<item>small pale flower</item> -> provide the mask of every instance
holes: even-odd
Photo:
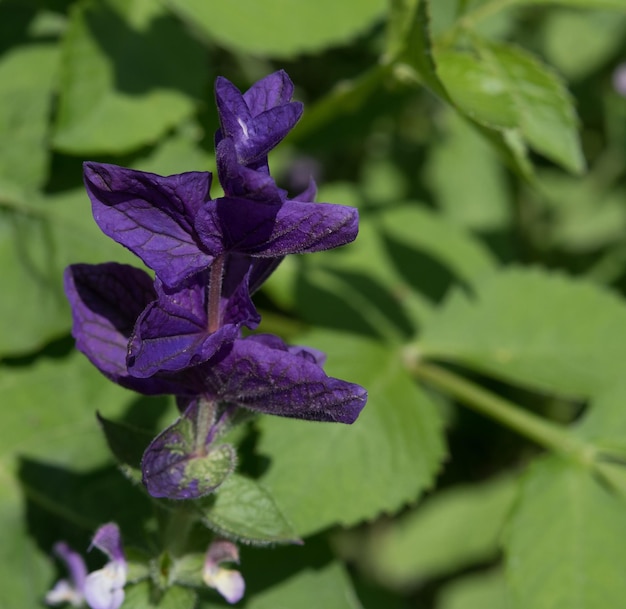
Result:
[[[245,590],[245,583],[243,577],[239,571],[231,569],[224,568],[219,565],[224,562],[230,562],[239,563],[239,554],[237,546],[229,541],[214,541],[209,547],[207,551],[203,572],[203,579],[207,586],[216,589],[218,593],[222,595],[226,601],[232,604],[237,602],[243,597]]]
[[[96,547],[108,556],[110,560],[102,569],[93,572],[88,575],[85,582],[84,593],[86,601],[91,609],[119,609],[124,600],[124,587],[127,575],[127,565],[122,546],[119,528],[115,523],[109,523],[99,528],[92,541],[91,547]]]
[[[84,589],[87,572],[85,564],[81,556],[70,548],[65,542],[58,542],[53,549],[54,553],[65,563],[69,573],[69,581],[65,579],[60,580],[55,584],[54,588],[47,593],[45,599],[46,604],[51,605],[56,605],[64,603],[69,603],[74,607],[78,607],[82,605],[84,601]]]

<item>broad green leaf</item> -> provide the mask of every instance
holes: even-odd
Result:
[[[160,609],[193,609],[196,607],[197,597],[195,591],[190,589],[177,586],[172,587],[167,590],[159,600],[155,600],[158,598],[154,593],[149,582],[142,582],[127,587],[125,599],[123,605],[123,609],[144,609],[156,607]]]
[[[622,190],[606,192],[601,175],[597,175],[595,170],[583,178],[568,175],[554,170],[547,170],[538,174],[532,197],[540,199],[536,202],[545,210],[546,216],[550,219],[545,231],[541,233],[540,245],[544,247],[555,247],[575,252],[594,252],[607,245],[621,243],[626,229],[626,211],[623,204],[626,193]]]
[[[496,269],[496,262],[492,254],[480,241],[464,230],[451,224],[439,214],[433,212],[422,206],[414,205],[404,205],[382,213],[378,221],[385,236],[406,246],[412,250],[422,252],[437,260],[463,282],[474,283],[483,275]]]
[[[48,170],[48,121],[51,110],[53,88],[56,78],[58,59],[58,51],[55,46],[47,44],[39,44],[15,48],[1,58],[0,65],[0,180],[10,180],[21,187],[34,191],[45,182]]]
[[[521,6],[530,5],[554,5],[566,7],[577,8],[597,9],[600,10],[605,9],[626,10],[626,0],[516,0],[516,4]]]
[[[419,350],[425,357],[448,360],[509,381],[541,390],[556,392],[566,396],[589,396],[605,389],[623,375],[623,363],[626,359],[626,337],[620,329],[626,328],[626,307],[621,299],[604,288],[559,274],[538,269],[513,268],[492,275],[474,285],[475,295],[471,296],[458,290],[453,293],[443,307],[429,319],[419,340]]]
[[[246,605],[246,609],[277,609],[281,608],[314,609],[361,609],[361,605],[354,592],[349,578],[344,569],[339,563],[332,563],[320,569],[308,569],[298,572],[292,577],[252,597]]]
[[[298,539],[291,525],[280,511],[269,492],[255,481],[237,474],[232,474],[219,488],[211,499],[201,510],[203,523],[221,535],[244,543],[259,545],[282,543],[298,543]]]
[[[428,498],[414,510],[404,515],[381,530],[373,531],[365,560],[379,581],[398,588],[408,588],[428,579],[446,574],[496,557],[504,524],[513,504],[517,488],[517,480],[511,476],[506,476],[485,483],[462,487],[453,487]]]
[[[453,580],[444,586],[438,596],[437,609],[511,609],[508,600],[508,591],[503,573],[499,570],[489,571],[489,572],[466,576]]]
[[[30,542],[23,521],[24,498],[17,479],[18,462],[40,463],[41,475],[47,475],[52,486],[60,481],[50,476],[59,472],[59,468],[67,468],[71,475],[80,476],[108,462],[108,451],[95,417],[98,409],[110,416],[117,416],[134,396],[118,387],[100,375],[80,353],[70,357],[59,359],[41,358],[27,367],[0,366],[0,391],[3,407],[0,414],[0,525],[3,531],[3,541],[0,553],[0,607],[36,607],[53,581],[52,561]],[[72,498],[64,494],[68,489],[65,485],[56,487],[57,505],[47,503],[41,507],[55,509],[73,528],[90,534],[102,522],[95,522],[76,505],[73,509],[63,504]],[[39,500],[48,500],[49,495],[37,487],[28,487],[32,481],[23,470],[21,484],[27,490],[30,501],[39,506]],[[60,535],[53,530],[48,530],[48,548]],[[109,497],[108,510],[114,506]],[[118,484],[126,484],[120,476]]]
[[[426,178],[445,217],[453,223],[466,228],[486,231],[500,229],[508,225],[511,218],[512,203],[502,164],[494,151],[477,132],[458,116],[450,112],[446,117],[443,137],[431,147],[429,161],[425,169]]]
[[[143,11],[151,6],[137,0],[127,3],[125,11],[116,10],[111,2],[85,2],[74,6],[69,26],[63,42],[60,98],[54,143],[57,149],[74,154],[122,153],[156,141],[160,136],[192,114],[207,82],[207,70],[203,64],[201,48],[179,23],[167,15],[150,10],[148,19],[131,19],[130,13]]]
[[[203,0],[167,0],[167,4],[186,21],[190,22],[207,36],[235,52],[243,52],[284,58],[319,51],[329,47],[347,43],[353,38],[363,33],[384,15],[386,4],[385,0],[349,0],[342,2],[331,0],[319,0],[315,2],[302,2],[298,0],[265,0],[261,4],[255,0],[239,0],[235,11],[228,3],[208,3]]]
[[[393,54],[393,60],[398,64],[405,63],[418,73],[419,77],[430,90],[444,100],[450,101],[449,92],[442,83],[432,53],[432,46],[430,30],[429,4],[428,0],[399,0],[394,8],[397,16],[392,17],[390,33],[389,52]],[[398,22],[402,23],[402,29],[395,27]],[[396,75],[401,75],[403,71],[399,71]],[[394,38],[400,39],[394,42]]]
[[[556,11],[547,15],[543,23],[543,32],[544,46],[547,60],[570,80],[585,78],[606,63],[619,48],[626,32],[626,17],[612,12],[590,12]],[[626,10],[626,2],[622,1],[622,6]],[[593,1],[586,4],[591,7]]]
[[[491,146],[463,120],[451,111],[447,116],[442,138],[430,148],[430,157],[425,169],[426,178],[434,193],[435,198],[445,217],[453,223],[466,228],[486,231],[500,229],[508,225],[510,220],[512,203],[502,164]]]
[[[262,433],[258,448],[258,453],[271,459],[270,469],[262,480],[286,515],[294,523],[296,531],[303,536],[337,523],[350,525],[385,512],[395,512],[408,502],[416,500],[421,493],[431,485],[445,453],[440,416],[433,404],[406,373],[398,352],[371,341],[344,334],[316,332],[303,338],[302,343],[324,350],[328,355],[327,373],[336,377],[362,384],[369,392],[368,402],[358,420],[350,426],[264,417],[260,423]]]
[[[493,129],[516,128],[519,124],[518,114],[513,103],[513,96],[508,83],[495,64],[482,61],[473,53],[456,51],[439,51],[435,56],[439,75],[456,106],[466,115],[480,124]]]
[[[611,493],[584,469],[554,457],[548,457],[536,463],[526,476],[521,495],[509,525],[506,541],[506,575],[512,591],[513,607],[523,609],[552,609],[556,607],[576,607],[580,609],[592,609],[621,606],[626,595],[626,578],[622,567],[626,560],[626,546],[623,542],[626,531],[626,512],[623,501]]]
[[[478,49],[482,62],[488,70],[497,74],[499,81],[503,84],[512,104],[516,118],[515,124],[519,127],[530,147],[574,173],[581,173],[585,168],[585,163],[578,134],[578,121],[571,96],[558,76],[531,54],[517,47],[501,44],[481,44]]]
[[[589,406],[582,419],[574,428],[576,434],[592,442],[592,444],[609,453],[621,456],[622,460],[626,458],[626,384],[621,378],[616,384],[597,396]]]
[[[28,200],[19,211],[6,211],[0,214],[0,266],[3,270],[3,296],[0,302],[0,356],[23,354],[41,347],[51,340],[66,333],[71,326],[71,319],[63,288],[62,270],[69,264],[80,262],[94,263],[115,260],[137,264],[138,260],[119,245],[101,233],[92,216],[89,201],[84,191],[75,191],[50,197],[44,201]]]
[[[115,422],[104,417],[98,413],[98,420],[105,435],[109,448],[118,461],[122,464],[128,465],[133,468],[139,469],[144,449],[153,438],[152,434],[136,427],[122,422]]]
[[[354,243],[335,252],[322,253],[310,258],[304,267],[302,283],[297,284],[298,311],[311,323],[397,340],[413,333],[433,311],[433,307],[453,282],[471,283],[482,274],[490,271],[496,266],[492,256],[480,242],[462,229],[447,222],[439,215],[416,203],[362,215],[358,239]]]

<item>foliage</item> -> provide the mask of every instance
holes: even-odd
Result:
[[[254,609],[281,607],[471,609],[619,608],[626,593],[624,533],[626,506],[626,390],[622,370],[626,357],[626,99],[613,87],[613,75],[625,58],[626,0],[439,0],[253,1],[218,4],[186,0],[0,0],[0,396],[0,526],[0,607],[38,607],[63,570],[51,555],[60,538],[84,554],[98,525],[115,520],[124,538],[130,579],[123,608],[218,608],[225,602],[197,578],[202,553],[215,536],[243,543],[239,568],[248,586],[242,605]],[[269,161],[280,185],[293,194],[305,189],[311,172],[320,186],[319,200],[359,207],[360,237],[342,249],[284,261],[254,298],[264,318],[260,329],[326,352],[328,374],[365,386],[370,400],[353,426],[257,415],[226,433],[225,439],[238,450],[237,472],[194,508],[197,521],[184,558],[175,540],[181,503],[153,500],[141,484],[140,457],[151,438],[177,418],[169,398],[139,396],[107,381],[73,346],[70,312],[62,288],[62,272],[69,263],[130,262],[129,254],[98,231],[82,181],[82,161],[105,162],[166,175],[188,171],[215,171],[213,81],[222,74],[242,89],[279,68],[288,71],[306,108],[302,119]],[[90,569],[104,564],[95,551],[86,557]]]

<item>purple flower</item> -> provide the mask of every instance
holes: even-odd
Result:
[[[203,571],[203,579],[207,586],[215,589],[231,604],[238,602],[243,596],[245,592],[245,582],[240,572],[236,570],[224,568],[219,565],[225,562],[230,562],[239,563],[239,553],[236,545],[228,541],[221,540],[212,542],[207,551]]]
[[[53,605],[69,602],[74,607],[82,606],[85,601],[91,609],[119,609],[124,599],[124,587],[127,575],[127,565],[122,546],[119,528],[115,523],[109,523],[100,527],[93,537],[91,547],[96,547],[106,554],[110,560],[104,567],[87,575],[85,563],[82,557],[74,551],[64,542],[55,543],[54,552],[66,563],[70,576],[70,581],[60,580],[46,596],[46,604]]]
[[[74,551],[64,542],[57,542],[53,549],[54,553],[65,563],[69,573],[69,581],[65,579],[59,580],[52,589],[46,595],[45,600],[48,605],[56,605],[64,603],[70,603],[73,607],[78,607],[82,605],[84,601],[84,588],[87,575],[87,571],[84,560],[78,553]]]
[[[127,565],[122,546],[119,528],[115,523],[109,523],[99,528],[93,538],[91,546],[97,548],[107,555],[110,560],[102,569],[93,572],[88,575],[85,582],[84,591],[85,598],[91,609],[118,609],[124,601],[124,587],[127,576]]]
[[[142,464],[145,485],[153,496],[187,500],[214,491],[233,470],[237,459],[232,447],[215,443],[241,409],[309,420],[353,423],[366,402],[366,392],[360,386],[327,376],[322,369],[322,355],[304,347],[290,347],[271,334],[242,337],[242,328],[255,329],[261,320],[250,297],[287,254],[316,252],[350,243],[358,233],[358,211],[346,206],[313,202],[316,191],[314,182],[294,201],[270,177],[266,154],[287,135],[302,113],[301,103],[290,101],[294,86],[282,70],[256,83],[243,94],[226,79],[217,79],[216,92],[221,128],[216,135],[218,174],[226,196],[216,199],[210,198],[211,173],[191,172],[167,177],[100,163],[85,163],[84,177],[95,220],[104,232],[139,256],[156,274],[155,280],[143,271],[115,263],[71,266],[65,272],[65,289],[72,308],[73,332],[78,347],[107,377],[125,387],[149,395],[168,393],[178,397],[182,416],[156,438],[146,450]]]
[[[290,101],[293,93],[293,84],[286,73],[280,70],[255,83],[250,89],[243,94],[229,81],[222,77],[218,77],[215,87],[215,93],[221,128],[216,135],[216,145],[217,149],[223,139],[229,139],[233,142],[237,160],[240,165],[265,170],[267,165],[267,155],[287,134],[300,118],[303,108],[302,103]]]

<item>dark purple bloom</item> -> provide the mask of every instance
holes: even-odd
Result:
[[[148,267],[152,268],[165,284],[172,287],[179,285],[187,278],[207,268],[214,261],[211,256],[200,248],[194,227],[195,216],[199,210],[210,198],[211,173],[192,172],[166,177],[107,164],[95,163],[84,163],[84,181],[92,206],[94,218],[103,232],[139,256]]]
[[[226,196],[216,199],[210,198],[211,173],[192,172],[165,177],[106,164],[85,163],[84,176],[95,219],[104,232],[139,256],[156,274],[155,280],[141,270],[118,264],[72,265],[65,272],[65,289],[72,308],[73,332],[79,349],[111,380],[146,395],[169,393],[178,397],[182,416],[151,443],[142,460],[144,482],[152,495],[181,499],[199,497],[215,490],[235,468],[236,455],[232,446],[216,443],[241,409],[308,420],[353,423],[366,402],[366,392],[360,386],[326,376],[322,368],[323,354],[304,347],[289,347],[277,337],[263,334],[242,338],[242,328],[255,329],[261,320],[250,297],[287,254],[317,252],[351,242],[358,232],[358,212],[352,207],[313,202],[316,190],[314,181],[296,200],[290,200],[269,174],[267,153],[283,139],[301,116],[302,105],[291,101],[294,86],[282,70],[256,83],[243,94],[224,78],[217,79],[216,92],[221,128],[215,136],[218,174]]]
[[[290,101],[293,94],[293,84],[285,72],[281,70],[266,77],[256,83],[242,95],[238,89],[227,79],[220,77],[216,80],[215,91],[221,129],[216,135],[216,146],[224,137],[233,141],[239,164],[256,168],[266,165],[268,152],[281,141],[293,127],[302,115],[303,107],[301,103]]]

